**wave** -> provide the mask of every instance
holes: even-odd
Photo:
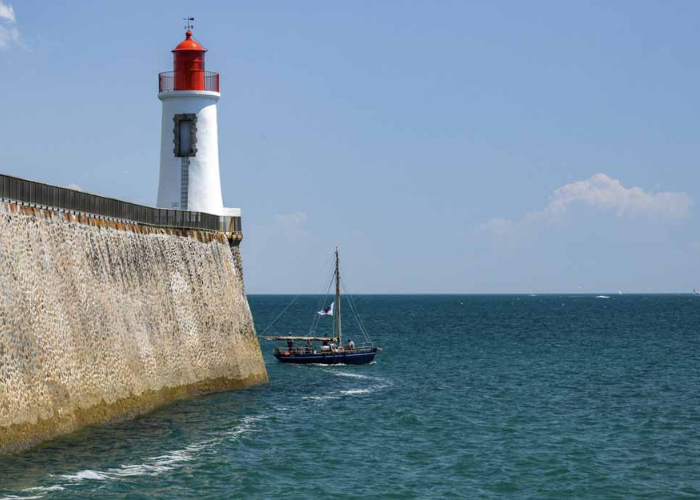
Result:
[[[85,470],[79,472],[75,474],[61,475],[58,477],[71,481],[96,480],[105,480],[109,478],[103,473],[91,470]]]
[[[269,415],[260,415],[258,416],[254,416],[244,417],[239,425],[238,425],[231,431],[227,432],[227,435],[235,440],[246,433],[255,431],[254,424],[259,421],[269,418]]]
[[[20,497],[16,495],[11,495],[4,497],[0,497],[0,500],[37,500],[40,498],[44,498],[43,496],[39,496],[39,497],[35,495],[28,497]]]
[[[42,487],[35,487],[27,488],[22,491],[31,492],[43,492],[60,491],[65,490],[65,488],[61,486],[55,485],[56,486]]]
[[[371,376],[353,373],[343,372],[338,372],[332,371],[333,375],[341,377],[344,377],[360,379],[374,380],[375,378]]]
[[[304,400],[317,401],[322,401],[334,399],[339,399],[339,397],[334,395],[328,394],[329,395],[317,396],[304,396],[300,399]]]
[[[7,495],[9,496],[0,497],[0,500],[30,500],[41,499],[45,497],[42,495],[35,495],[37,494],[54,492],[55,491],[62,491],[66,489],[58,485],[53,486],[43,487],[33,487],[27,488],[21,491],[24,492],[31,493],[31,495],[29,496]]]
[[[346,395],[369,394],[375,391],[371,388],[368,388],[364,389],[352,389],[341,391],[340,392],[341,394]]]
[[[175,450],[158,456],[148,457],[144,463],[138,464],[124,464],[117,468],[110,468],[104,471],[86,469],[73,474],[66,474],[54,476],[69,482],[66,486],[87,481],[102,481],[113,480],[126,477],[143,476],[157,476],[181,467],[186,463],[197,459],[197,453],[219,445],[226,438],[236,440],[243,434],[254,431],[254,425],[259,421],[269,418],[269,415],[247,416],[231,430],[219,437],[192,444],[180,450]],[[54,491],[66,489],[62,486],[56,485],[51,487],[41,488],[31,488],[22,491]],[[15,497],[25,499],[32,497]]]
[[[44,498],[43,496],[22,496],[11,495],[4,497],[0,497],[0,500],[36,500]]]
[[[153,477],[170,473],[202,458],[201,454],[220,446],[222,442],[239,440],[244,434],[260,431],[256,427],[260,422],[272,417],[277,413],[299,410],[299,407],[285,407],[281,406],[263,414],[247,416],[240,419],[233,425],[216,433],[208,439],[196,442],[182,448],[145,458],[142,463],[127,463],[114,467],[102,469],[86,469],[64,474],[48,474],[53,480],[49,486],[28,488],[9,496],[0,497],[0,500],[25,500],[45,498],[54,492],[76,488],[82,484],[124,480],[122,479],[143,476]],[[331,369],[341,365],[321,365],[328,373],[354,381],[366,387],[353,387],[317,395],[301,396],[302,400],[318,404],[347,397],[360,396],[376,392],[393,384],[380,377],[340,370]]]

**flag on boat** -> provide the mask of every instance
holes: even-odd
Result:
[[[328,306],[323,308],[322,310],[318,311],[318,314],[322,316],[332,316],[333,314],[334,306],[334,302]]]

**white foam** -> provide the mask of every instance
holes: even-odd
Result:
[[[33,500],[45,498],[42,496],[22,496],[10,495],[6,497],[1,497],[0,500]]]
[[[303,395],[302,400],[321,401],[329,400],[334,399],[338,399],[338,396],[329,395],[325,395],[323,396],[304,396]]]
[[[44,487],[33,487],[24,489],[23,491],[28,492],[43,492],[60,491],[65,490],[65,488],[61,486],[55,485],[54,486]]]
[[[345,395],[349,395],[366,394],[371,393],[374,391],[371,389],[349,389],[351,390],[340,391],[340,393]]]
[[[86,480],[109,480],[123,477],[144,476],[156,476],[172,470],[181,464],[196,459],[191,453],[202,449],[206,447],[205,442],[191,445],[182,450],[176,450],[159,456],[147,458],[148,462],[140,464],[124,464],[117,468],[111,468],[104,471],[85,470],[74,474],[64,475],[58,476],[64,479],[74,482],[80,482]],[[207,444],[215,444],[211,440]]]
[[[239,438],[242,435],[249,432],[255,432],[254,425],[257,422],[269,418],[269,415],[261,415],[257,416],[253,416],[245,417],[240,421],[242,422],[226,434],[234,439],[234,440]]]
[[[112,469],[110,476],[113,477],[123,477],[142,476],[146,475],[151,476],[155,476],[168,471],[173,470],[173,467],[162,465],[156,465],[141,464],[137,465],[122,465],[120,469]]]
[[[106,480],[109,478],[103,473],[91,470],[84,470],[72,475],[64,475],[58,476],[64,479],[71,481],[96,480]]]
[[[344,372],[332,372],[334,375],[342,377],[354,378],[359,379],[366,379],[370,380],[374,378],[373,377],[366,375]]]
[[[87,469],[74,474],[52,475],[48,476],[57,477],[70,482],[63,485],[67,486],[85,481],[98,481],[115,480],[120,478],[138,476],[155,476],[182,467],[186,463],[197,459],[196,453],[217,446],[224,440],[226,436],[230,436],[234,439],[247,432],[255,431],[254,426],[257,422],[269,418],[271,415],[260,415],[241,418],[240,424],[236,426],[230,431],[221,436],[191,444],[182,449],[169,452],[162,455],[147,458],[143,464],[124,464],[116,468],[110,468],[104,471],[91,470]],[[47,487],[36,487],[22,490],[28,492],[47,492],[65,490],[63,486],[55,485]],[[0,498],[0,500],[14,500],[18,499],[27,500],[45,498],[41,496],[11,496]],[[286,411],[290,408],[278,408],[279,411]]]

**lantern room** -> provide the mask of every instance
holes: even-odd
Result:
[[[185,39],[172,51],[174,56],[173,63],[173,71],[159,74],[159,92],[188,91],[208,91],[219,92],[219,73],[205,71],[205,54],[207,50],[198,42],[192,38],[192,32],[188,29]]]

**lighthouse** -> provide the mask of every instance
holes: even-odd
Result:
[[[158,189],[157,206],[163,208],[203,212],[216,215],[240,215],[239,211],[233,213],[235,209],[223,209],[219,164],[217,109],[220,97],[218,73],[205,71],[205,48],[192,37],[192,32],[188,25],[185,39],[172,50],[174,58],[173,71],[160,73],[158,97],[162,103],[162,118],[159,185]]]

